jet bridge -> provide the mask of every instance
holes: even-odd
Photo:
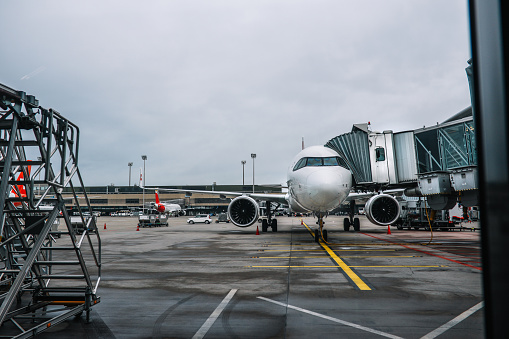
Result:
[[[19,338],[32,337],[72,316],[80,315],[85,312],[88,323],[90,308],[100,300],[97,291],[101,276],[101,242],[95,218],[86,218],[83,213],[92,211],[78,166],[79,128],[55,110],[42,108],[35,97],[0,84],[0,207],[0,296],[0,332],[4,335]],[[65,207],[74,201],[85,228],[78,231],[72,223]],[[62,197],[63,189],[70,187],[74,198],[66,200]],[[86,203],[80,206],[75,188],[80,187]],[[54,226],[61,220],[60,230]]]
[[[432,209],[436,210],[451,209],[458,201],[465,207],[477,206],[478,202],[477,159],[475,134],[471,108],[467,108],[442,124],[412,131],[396,132],[391,131],[377,132],[371,131],[369,124],[355,124],[351,132],[340,135],[328,141],[326,145],[339,153],[352,173],[357,189],[372,190],[406,188],[405,193],[409,196],[424,196]]]

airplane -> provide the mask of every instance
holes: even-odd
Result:
[[[25,185],[21,185],[17,184],[16,185],[12,185],[9,195],[10,198],[26,198],[27,194]],[[18,177],[14,180],[17,181],[24,181],[24,172],[20,170]],[[27,168],[27,173],[29,179],[31,171],[31,166],[30,164]],[[14,202],[13,205],[17,207],[21,206],[22,202]]]
[[[158,191],[157,189],[155,192],[155,197],[156,201],[155,204],[155,208],[158,212],[163,213],[168,213],[180,215],[184,215],[182,213],[184,212],[179,204],[170,203],[166,202],[161,202],[159,198]]]
[[[372,192],[364,193],[352,193],[352,174],[339,154],[330,148],[323,146],[310,146],[300,151],[291,162],[287,172],[287,182],[288,192],[283,194],[272,194],[208,191],[157,188],[156,190],[167,191],[186,192],[189,197],[192,193],[211,194],[216,194],[223,198],[233,198],[229,204],[227,211],[229,217],[233,224],[239,227],[247,227],[252,225],[258,220],[260,207],[258,201],[266,201],[266,219],[262,219],[262,231],[266,232],[269,226],[273,232],[277,232],[277,221],[273,216],[273,212],[282,204],[287,204],[294,213],[312,213],[317,219],[318,228],[314,231],[315,241],[319,242],[320,237],[327,242],[327,232],[324,228],[324,219],[330,211],[338,207],[345,202],[350,202],[350,207],[349,217],[344,219],[344,230],[348,232],[353,225],[355,231],[360,231],[360,223],[358,218],[354,218],[355,199],[369,197],[365,207],[365,214],[371,222],[380,226],[386,226],[392,224],[400,217],[400,207],[396,198],[388,194]]]

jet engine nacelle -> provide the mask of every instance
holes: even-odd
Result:
[[[380,194],[372,197],[366,202],[365,207],[365,212],[368,219],[373,223],[380,226],[386,226],[394,223],[400,216],[400,206],[397,200],[393,196],[386,194]]]
[[[245,196],[240,196],[232,200],[228,207],[228,213],[229,217],[233,224],[239,227],[245,227],[249,226],[253,224],[258,220],[259,216],[259,205],[253,198]]]
[[[157,205],[157,208],[156,208],[158,212],[163,213],[165,212],[165,206],[163,205]]]

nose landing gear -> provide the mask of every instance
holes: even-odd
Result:
[[[328,239],[327,230],[324,230],[323,227],[324,223],[323,219],[324,215],[318,215],[317,217],[318,219],[317,224],[319,225],[319,229],[315,229],[314,235],[315,239],[315,243],[316,241],[318,243],[320,239],[320,235],[325,242],[327,242]]]

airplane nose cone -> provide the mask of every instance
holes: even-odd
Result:
[[[309,175],[307,179],[307,184],[309,192],[309,198],[311,203],[315,208],[319,207],[325,211],[326,210],[337,205],[345,188],[342,185],[341,177],[334,175],[325,175],[321,172],[314,172]]]

